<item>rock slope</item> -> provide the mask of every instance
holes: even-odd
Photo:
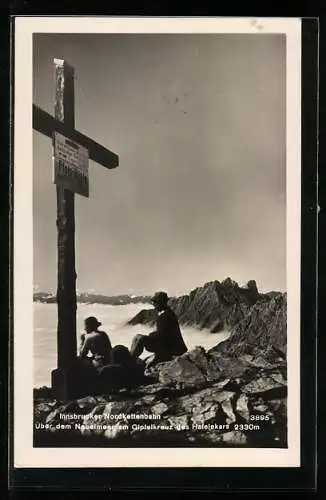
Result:
[[[249,355],[239,358],[226,358],[217,352],[207,352],[200,347],[169,362],[158,365],[150,372],[155,382],[130,390],[121,390],[113,394],[85,397],[76,401],[64,402],[53,401],[39,390],[34,410],[34,446],[131,446],[143,445],[150,446],[198,446],[287,447],[286,386],[286,368],[284,358],[271,365]]]
[[[260,353],[264,358],[272,361],[280,355],[285,357],[287,349],[287,295],[284,293],[275,296],[267,301],[259,301],[252,307],[246,316],[233,327],[230,337],[216,346],[213,350],[217,350],[223,354],[236,356],[244,354],[255,354]]]

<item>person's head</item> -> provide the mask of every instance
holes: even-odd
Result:
[[[130,362],[130,358],[131,356],[129,351],[128,348],[122,345],[118,345],[114,346],[111,352],[111,360],[113,364],[126,365]]]
[[[90,332],[96,331],[101,324],[97,319],[96,317],[92,317],[92,316],[85,319],[85,331],[88,333],[92,333]]]
[[[169,298],[168,297],[167,293],[165,292],[159,291],[161,292],[156,292],[152,298],[151,301],[154,306],[156,310],[161,310],[167,307]]]

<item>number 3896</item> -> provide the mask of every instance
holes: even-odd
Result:
[[[251,421],[269,421],[270,419],[271,418],[267,415],[251,415],[250,418]]]

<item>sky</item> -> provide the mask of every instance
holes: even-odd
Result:
[[[75,68],[75,128],[119,155],[119,168],[109,170],[89,161],[90,198],[75,195],[76,219],[76,257],[77,289],[107,294],[131,293],[146,294],[162,289],[173,295],[183,294],[209,281],[231,277],[241,285],[254,278],[261,291],[286,290],[286,206],[285,91],[285,39],[282,35],[192,34],[121,34],[87,35],[46,34],[34,36],[33,59],[33,103],[54,114],[54,58],[63,58]],[[52,179],[52,145],[50,139],[33,131],[33,150],[34,284],[41,290],[55,289],[57,276],[56,191]]]

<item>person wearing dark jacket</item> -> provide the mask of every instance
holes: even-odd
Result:
[[[132,356],[137,357],[141,355],[144,349],[155,354],[154,363],[171,360],[173,356],[177,356],[185,353],[187,349],[181,333],[177,317],[168,305],[168,295],[164,292],[157,292],[151,300],[157,313],[156,326],[156,330],[148,335],[136,335],[133,340],[131,348],[131,352]]]

